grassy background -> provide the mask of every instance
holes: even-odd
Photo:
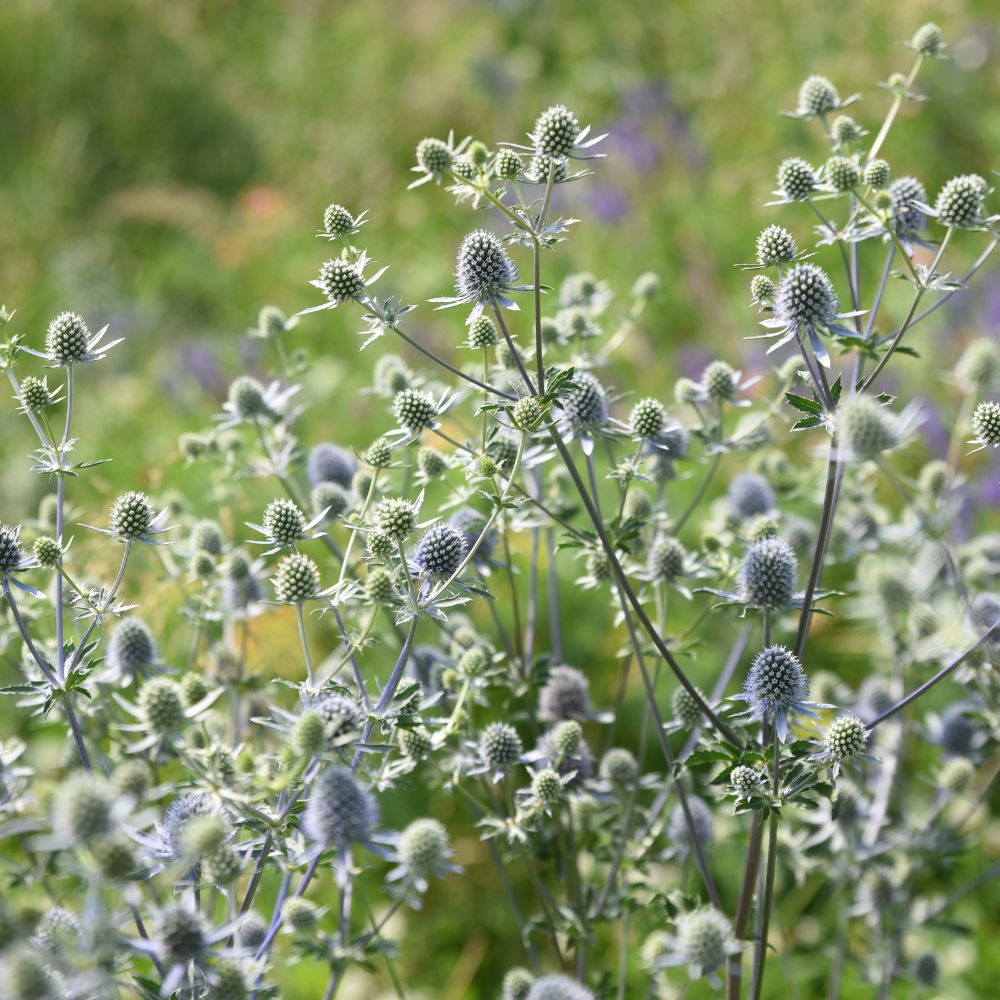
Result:
[[[80,430],[88,455],[115,459],[73,487],[72,499],[88,516],[125,488],[184,491],[197,507],[206,481],[179,461],[176,437],[209,421],[233,375],[258,363],[243,333],[266,301],[292,312],[316,301],[307,283],[324,254],[312,234],[328,201],[372,211],[364,242],[378,262],[393,264],[381,287],[416,302],[447,292],[454,249],[471,222],[440,190],[405,191],[414,146],[424,134],[470,133],[490,143],[524,134],[541,108],[561,100],[610,138],[597,176],[563,194],[560,209],[585,220],[553,258],[553,279],[573,269],[595,270],[623,294],[638,273],[653,268],[664,278],[664,295],[648,312],[645,334],[630,342],[617,380],[670,400],[673,381],[718,353],[759,368],[760,348],[741,339],[756,331],[736,262],[749,259],[758,228],[779,218],[805,241],[811,224],[804,214],[765,208],[777,162],[786,155],[823,156],[816,132],[775,114],[794,105],[797,84],[810,72],[826,72],[844,94],[865,91],[854,117],[874,131],[889,101],[874,84],[911,61],[898,42],[928,18],[940,22],[957,58],[930,66],[919,81],[932,103],[907,106],[884,151],[898,173],[917,173],[932,192],[950,174],[994,168],[1000,133],[997,12],[990,0],[734,4],[723,0],[550,2],[238,0],[5,0],[0,11],[0,300],[18,309],[17,325],[39,345],[50,316],[70,308],[128,338],[108,362],[87,369],[81,391]],[[444,997],[492,996],[505,964],[509,929],[485,865],[473,863],[467,876],[434,891],[428,911],[403,939],[401,963],[414,983]],[[374,354],[357,359],[356,320],[341,310],[303,323],[294,338],[315,360],[307,385],[306,437],[364,445],[385,426],[379,409],[352,391],[367,380]],[[1000,957],[985,943],[997,932],[995,898],[971,905],[979,936],[952,948],[948,996],[986,996],[1000,971]],[[983,290],[918,334],[948,366],[966,338],[998,329],[1000,288],[987,277]],[[10,404],[2,415],[3,519],[31,517],[46,485],[27,472],[28,436]],[[423,308],[412,316],[411,333],[445,350],[460,337],[461,317]],[[583,624],[569,639],[570,659],[595,649],[610,657],[617,643]],[[865,637],[848,633],[842,648],[823,648],[855,678],[865,669],[855,651]],[[286,970],[298,996],[314,996],[313,970]],[[806,961],[794,971],[808,997],[823,969]],[[936,397],[942,392],[933,371],[912,389]],[[826,929],[802,927],[820,943]]]

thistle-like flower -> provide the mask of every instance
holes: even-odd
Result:
[[[551,669],[548,679],[539,694],[539,707],[538,718],[544,721],[586,718],[590,711],[589,684],[585,676],[578,669],[565,665],[559,665]]]
[[[773,490],[767,480],[757,473],[745,472],[737,475],[731,480],[727,493],[727,500],[733,516],[738,520],[743,521],[756,516],[773,512],[776,508],[776,498]]]
[[[501,780],[506,771],[522,760],[523,752],[523,744],[519,735],[512,725],[501,722],[495,722],[488,725],[481,735],[478,746],[478,751],[485,768],[492,776],[495,782]]]
[[[270,546],[264,554],[269,555],[290,547],[294,547],[298,542],[321,537],[325,532],[315,530],[326,517],[327,511],[323,510],[307,522],[303,513],[294,502],[286,498],[278,498],[268,503],[265,508],[261,525],[246,521],[247,526],[263,535],[264,539],[250,539],[251,544]]]
[[[167,508],[163,508],[157,515],[149,498],[143,492],[131,491],[117,497],[110,508],[107,529],[98,528],[89,525],[85,526],[124,543],[139,542],[152,545],[169,544],[163,541],[157,541],[154,537],[172,529],[161,526],[167,515]]]
[[[819,117],[824,117],[832,112],[845,108],[860,98],[860,94],[854,94],[845,99],[841,99],[836,88],[827,77],[819,75],[810,75],[800,86],[796,111],[782,113],[789,117],[807,120]]]
[[[944,225],[961,229],[980,229],[993,220],[983,216],[984,200],[990,189],[985,179],[977,174],[954,176],[944,186],[939,193],[933,209],[928,212]]]
[[[518,305],[508,296],[511,291],[529,290],[534,286],[517,284],[518,270],[499,237],[487,230],[479,229],[467,235],[461,244],[457,258],[455,274],[456,296],[431,299],[442,309],[468,305],[473,306],[466,323],[473,324],[487,308],[505,308],[517,311]]]
[[[316,779],[303,816],[303,830],[312,841],[323,848],[328,846],[342,850],[354,844],[369,842],[378,822],[379,814],[377,802],[370,792],[362,786],[351,770],[337,765],[333,765],[322,771]]]
[[[828,352],[820,337],[820,333],[847,338],[858,338],[857,331],[840,325],[837,320],[857,315],[856,312],[840,314],[838,297],[826,272],[818,266],[810,263],[800,263],[790,270],[780,282],[774,301],[774,317],[761,322],[762,326],[773,329],[774,333],[760,335],[765,338],[779,338],[768,349],[768,355],[790,341],[807,338],[817,360],[827,368],[831,364]]]
[[[275,591],[275,597],[278,603],[293,604],[301,604],[313,599],[317,596],[320,590],[320,576],[318,567],[312,559],[300,553],[294,553],[280,560],[272,581]]]
[[[320,442],[310,450],[307,462],[307,475],[310,486],[314,487],[321,483],[330,482],[338,484],[345,489],[349,489],[357,469],[357,460],[350,450],[329,442]]]
[[[871,761],[877,760],[864,752],[871,734],[860,718],[850,713],[835,718],[827,728],[818,744],[822,749],[810,758],[822,760],[829,763],[835,779],[842,764],[856,761],[859,757]]]
[[[705,907],[681,915],[678,919],[676,936],[667,942],[667,947],[657,959],[656,964],[663,969],[686,964],[691,979],[707,976],[716,981],[715,971],[726,962],[730,956],[739,954],[741,947],[734,937],[731,924],[723,914],[714,908]]]
[[[1000,404],[992,401],[983,401],[976,406],[971,419],[971,426],[975,437],[971,443],[978,445],[977,451],[987,448],[993,448],[1000,447]]]
[[[458,570],[467,552],[467,543],[465,534],[456,528],[446,523],[438,523],[429,528],[419,542],[414,552],[413,561],[420,570],[429,575],[437,575],[449,577]]]
[[[450,861],[454,854],[445,828],[437,819],[423,818],[410,823],[401,833],[390,840],[395,849],[392,858],[397,866],[388,873],[387,880],[391,883],[399,882],[401,893],[411,906],[419,908],[421,895],[427,891],[430,876],[442,878],[452,873],[460,873],[462,868]]]
[[[45,350],[41,352],[26,347],[22,347],[26,352],[49,361],[52,367],[71,367],[76,364],[93,362],[103,359],[112,348],[123,341],[120,339],[107,343],[101,343],[108,329],[107,324],[96,334],[92,335],[86,323],[80,315],[70,312],[64,312],[55,317],[49,325],[45,339]]]
[[[338,257],[325,261],[320,268],[319,276],[309,282],[326,296],[328,302],[301,310],[298,314],[300,316],[336,308],[344,302],[353,300],[361,304],[368,304],[373,301],[369,295],[368,290],[387,270],[387,266],[380,269],[369,277],[364,274],[369,262],[366,250],[358,254],[346,250]]]
[[[578,981],[562,974],[548,974],[540,977],[533,982],[525,995],[524,1000],[594,1000],[594,994]]]
[[[777,174],[778,188],[774,193],[784,202],[800,201],[806,199],[817,189],[819,182],[816,171],[810,164],[798,157],[784,159],[779,166]]]
[[[776,727],[777,737],[782,743],[787,740],[789,718],[796,714],[817,718],[813,709],[821,707],[808,701],[809,681],[798,658],[783,646],[769,646],[761,651],[754,659],[744,685],[744,693],[733,696],[733,700],[745,701],[750,707],[740,715],[749,716],[749,721],[763,721]]]

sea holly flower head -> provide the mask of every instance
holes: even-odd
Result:
[[[122,338],[103,344],[104,337],[108,329],[108,324],[92,335],[84,319],[76,313],[64,312],[55,317],[49,325],[45,339],[45,350],[40,352],[21,345],[20,349],[50,362],[51,367],[64,367],[69,368],[77,364],[90,363],[103,359],[112,348],[122,342]]]
[[[456,296],[431,299],[442,309],[469,305],[473,306],[466,323],[473,324],[486,308],[518,310],[518,306],[509,296],[509,292],[531,290],[533,285],[517,285],[518,270],[499,237],[491,231],[479,228],[465,237],[458,252],[455,273]]]
[[[760,336],[764,338],[777,338],[768,350],[768,355],[791,341],[803,342],[807,340],[817,361],[829,368],[831,364],[829,353],[820,337],[820,333],[835,337],[857,339],[861,335],[855,330],[841,325],[838,320],[861,315],[860,311],[839,314],[839,298],[826,272],[816,264],[800,263],[787,272],[780,282],[774,300],[774,317],[762,321],[761,325],[775,331]]]
[[[733,696],[733,700],[746,702],[750,708],[740,714],[748,717],[750,722],[761,721],[773,726],[781,743],[786,741],[791,717],[801,715],[816,719],[815,709],[831,707],[808,702],[809,681],[797,656],[783,646],[769,646],[756,655],[746,678],[743,693]]]
[[[312,285],[322,291],[327,298],[327,302],[321,305],[307,308],[298,312],[300,316],[336,308],[344,302],[353,300],[361,304],[373,304],[375,300],[370,297],[367,289],[377,281],[389,267],[383,267],[367,278],[365,272],[369,262],[366,250],[358,253],[345,249],[339,257],[327,260],[322,264],[318,278],[310,281]]]

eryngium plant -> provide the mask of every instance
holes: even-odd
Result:
[[[375,359],[372,390],[385,415],[360,452],[302,435],[294,318],[268,305],[250,335],[274,345],[281,373],[235,376],[214,427],[181,438],[183,458],[213,469],[216,501],[172,505],[131,489],[79,525],[66,499],[94,464],[74,448],[74,396],[111,346],[73,311],[24,336],[4,310],[2,368],[36,446],[34,470],[54,486],[36,523],[0,525],[0,568],[9,663],[21,676],[3,690],[34,726],[66,726],[63,763],[41,767],[16,738],[0,747],[0,831],[4,838],[0,924],[0,990],[15,997],[163,996],[237,998],[280,995],[293,961],[328,970],[328,999],[357,967],[406,995],[394,920],[474,865],[509,907],[507,934],[477,995],[539,1000],[683,994],[688,979],[704,979],[731,997],[792,994],[798,948],[832,996],[849,968],[882,997],[943,975],[932,953],[955,904],[997,872],[996,866],[944,898],[927,898],[928,873],[949,871],[970,845],[979,804],[995,776],[1000,550],[995,533],[960,541],[954,529],[974,451],[1000,445],[1000,348],[986,339],[932,369],[954,368],[952,445],[911,479],[898,463],[918,455],[919,407],[891,393],[886,368],[912,369],[920,325],[970,282],[998,245],[989,182],[964,163],[933,199],[908,166],[879,156],[922,67],[947,49],[930,24],[912,38],[912,68],[889,79],[889,107],[871,142],[830,79],[808,77],[793,112],[829,149],[795,150],[779,164],[776,220],[756,239],[747,336],[760,314],[770,346],[753,354],[749,378],[721,358],[667,392],[626,401],[614,349],[637,332],[660,280],[645,273],[622,302],[597,275],[575,272],[551,295],[545,267],[570,236],[558,189],[597,170],[600,141],[563,105],[543,111],[525,143],[425,138],[416,146],[417,198],[449,193],[470,217],[453,262],[441,260],[441,297],[457,349],[442,358],[406,329],[412,306],[373,287],[382,276],[358,242],[367,213],[334,203],[322,215],[314,285],[324,301],[301,312],[350,311]],[[578,649],[559,614],[569,580],[592,615],[622,640],[618,663]],[[169,630],[153,631],[134,557],[145,548],[184,598]],[[830,653],[841,629],[863,646],[865,682],[852,691]],[[281,658],[262,655],[255,640],[262,617],[288,631]],[[804,916],[836,926],[829,949],[814,950],[795,925]],[[398,816],[406,788],[417,788],[426,815]],[[269,495],[246,513],[245,484],[255,477]],[[627,728],[620,713],[634,690],[644,703]],[[702,635],[730,648],[722,662],[704,654]],[[452,970],[435,966],[431,991],[442,989]],[[815,615],[837,613],[811,642]],[[836,564],[837,592],[823,588],[826,568]],[[776,972],[770,949],[792,956]],[[50,371],[27,372],[34,354]]]

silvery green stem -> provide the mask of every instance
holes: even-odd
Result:
[[[307,673],[307,682],[310,687],[314,684],[313,666],[305,626],[303,606],[301,602],[296,605],[296,613],[299,637]]]
[[[39,668],[54,689],[58,689],[62,683],[52,673],[47,663],[38,651],[20,614],[8,582],[4,578],[3,583],[4,595],[26,647]],[[83,766],[89,773],[93,770],[80,727],[71,703],[68,692],[62,691],[60,700],[63,704]]]
[[[381,695],[374,709],[374,716],[381,716],[391,701],[407,664],[420,616],[414,616],[411,620],[403,646],[396,663]],[[369,738],[374,727],[374,721],[370,719],[366,723],[360,742],[363,746]],[[362,752],[360,748],[356,750],[352,762],[352,770],[356,770],[361,760]]]
[[[904,99],[903,93],[897,93],[882,125],[868,153],[866,163],[875,159],[887,137],[902,104]],[[905,92],[910,90],[922,64],[923,56],[918,54],[901,90]]]
[[[63,579],[60,567],[58,565],[55,569],[56,585],[56,645],[57,665],[60,681],[65,680],[66,666],[65,662],[64,635]],[[63,439],[60,448],[60,468],[63,463],[63,451],[69,439],[73,414],[74,388],[74,367],[70,364],[66,369],[66,409]],[[64,518],[65,478],[60,472],[57,477],[56,530],[56,538],[62,545],[63,536]]]
[[[777,811],[772,810],[769,817],[768,855],[765,877],[762,907],[762,918],[761,929],[755,953],[752,992],[753,1000],[761,1000],[767,953],[768,934],[773,900],[773,895],[776,867],[778,823],[779,819]],[[773,743],[772,795],[777,798],[780,785],[780,743],[775,725],[773,731]]]
[[[656,701],[655,690],[643,657],[642,651],[621,585],[615,580],[615,589],[629,635],[629,639],[646,691],[648,708],[652,712],[655,730],[670,774],[674,773],[675,759],[664,730],[664,723]],[[699,840],[682,782],[676,777],[674,781],[696,864],[712,904],[721,911],[721,902],[705,858],[703,847]],[[597,484],[592,455],[587,455],[587,465],[596,504]],[[597,507],[598,520],[603,520]]]
[[[482,381],[455,367],[428,349],[424,347],[397,328],[392,329],[405,341],[417,350],[458,377],[475,386],[496,396],[512,402],[516,401],[516,397]]]
[[[959,283],[963,288],[975,274],[981,269],[1000,241],[1000,237],[994,236],[984,251],[967,272],[959,279]],[[951,299],[962,288],[957,288],[946,292],[936,302],[929,306],[915,317],[910,325],[916,325]]]
[[[554,658],[557,662],[561,662],[563,658],[562,637],[559,607],[558,580],[558,572],[556,556],[556,549],[554,529],[546,527],[546,539],[548,555],[547,564],[547,578],[550,644]]]
[[[717,716],[684,673],[667,645],[657,631],[630,584],[605,529],[602,518],[593,503],[570,453],[557,428],[550,424],[547,429],[555,444],[566,468],[593,524],[623,593],[660,655],[665,659],[673,674],[698,705],[703,714],[729,743],[737,748],[741,746],[741,742],[732,729]],[[644,681],[647,687],[647,696],[652,697],[648,684],[648,674],[644,673]]]
[[[895,245],[890,243],[887,250],[886,259],[881,276],[880,281],[872,307],[869,311],[863,334],[865,338],[870,337],[886,289],[896,251]]]
[[[917,289],[907,315],[894,337],[887,350],[880,359],[875,368],[865,381],[859,391],[870,391],[871,387],[901,342],[904,335],[912,325],[916,310],[927,288],[925,283],[921,282]],[[951,239],[955,228],[949,226],[936,255],[929,269],[927,280],[931,280]]]
[[[927,681],[868,724],[869,730],[873,730],[924,694],[965,662],[974,652],[991,639],[1000,627],[1000,620],[991,626],[973,643]]]
[[[826,485],[818,533],[808,581],[804,594],[803,605],[800,615],[794,649],[795,655],[801,659],[807,640],[812,614],[813,599],[821,578],[825,560],[825,556],[834,520],[838,491],[840,466],[838,458],[837,439],[834,434],[830,440]]]

